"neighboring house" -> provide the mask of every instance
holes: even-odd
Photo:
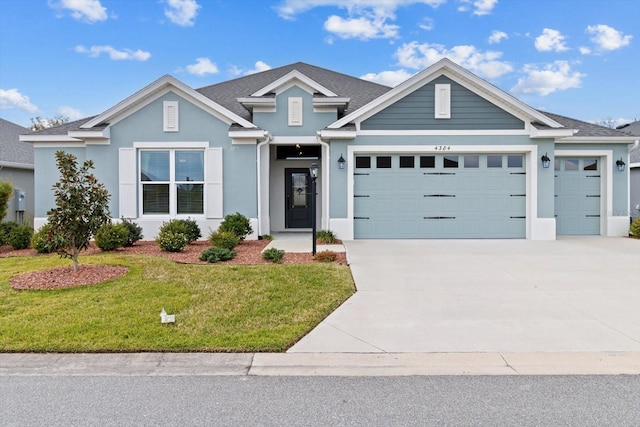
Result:
[[[632,147],[630,153],[630,161],[629,165],[630,171],[630,205],[631,217],[634,219],[640,217],[640,147],[637,142]],[[640,139],[640,121],[636,121],[616,128],[620,131],[637,137],[636,140]]]
[[[27,224],[33,225],[34,211],[34,158],[32,145],[20,141],[20,135],[31,131],[26,128],[0,118],[0,180],[10,182],[14,189],[23,192],[24,198],[20,201],[20,197],[15,197],[15,190],[14,196],[10,198],[6,216],[0,220],[5,221],[15,221]]]
[[[22,137],[35,145],[36,225],[42,225],[55,200],[49,186],[59,178],[53,154],[60,149],[95,162],[97,178],[106,185],[112,196],[110,208],[114,218],[131,218],[141,225],[147,238],[155,237],[163,221],[178,217],[196,219],[205,234],[217,228],[225,215],[238,212],[251,219],[255,235],[311,229],[310,165],[317,161],[317,228],[333,230],[340,239],[391,238],[509,238],[552,239],[562,234],[626,235],[628,227],[628,170],[618,172],[615,160],[628,159],[628,134],[534,109],[445,58],[393,89],[308,64],[296,63],[195,90],[171,76],[162,77],[101,114]],[[550,161],[545,169],[542,159]]]

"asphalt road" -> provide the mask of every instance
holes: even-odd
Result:
[[[638,426],[640,422],[640,376],[451,376],[389,377],[279,377],[225,376],[156,377],[144,376],[86,377],[9,376],[0,378],[0,426],[159,426],[174,425],[197,426],[399,426],[425,425],[492,426]]]

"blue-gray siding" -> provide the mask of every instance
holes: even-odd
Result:
[[[524,122],[483,98],[470,91],[447,77],[441,76],[393,104],[365,121],[361,125],[361,129],[366,130],[477,130],[500,129],[524,129]],[[451,84],[451,119],[434,119],[434,98],[435,84]]]

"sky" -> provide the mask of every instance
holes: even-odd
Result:
[[[617,125],[640,119],[640,0],[0,0],[0,117],[28,128],[33,117],[49,118],[62,115],[73,121],[103,112],[167,73],[196,89],[208,85],[300,61],[390,86],[396,85],[445,56],[504,91],[535,108],[590,122],[608,121]]]

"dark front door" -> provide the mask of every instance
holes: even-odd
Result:
[[[311,219],[311,186],[309,169],[296,169],[286,168],[285,173],[285,228],[311,228],[312,224]]]

